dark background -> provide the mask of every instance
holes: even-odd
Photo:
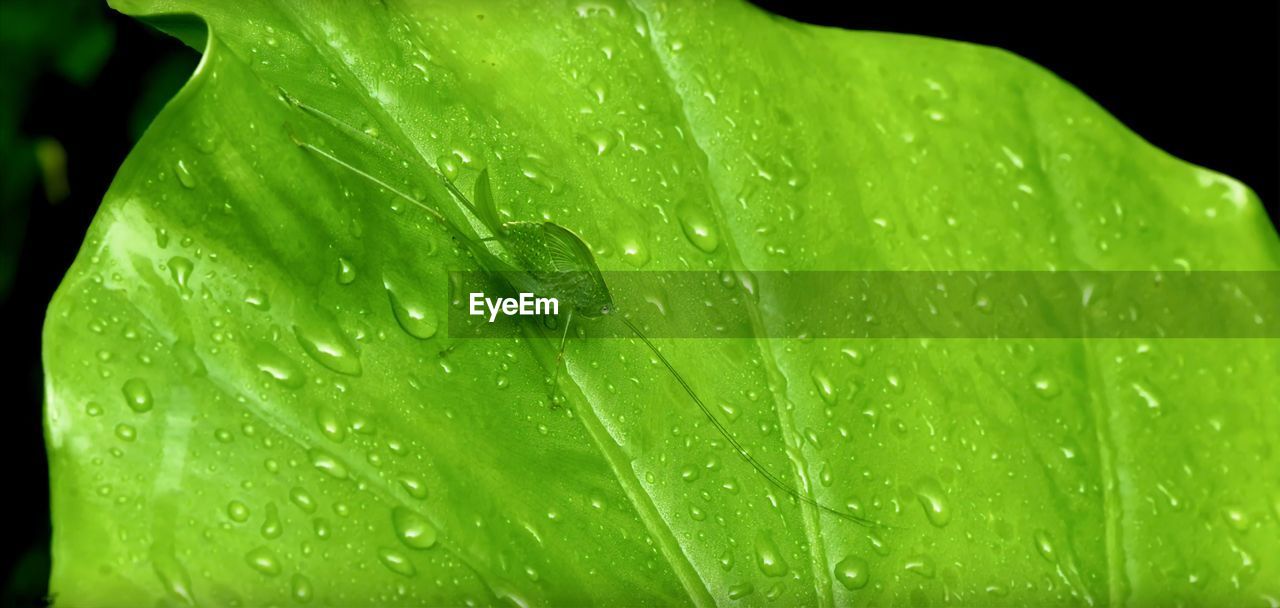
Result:
[[[7,518],[0,554],[0,604],[28,605],[41,603],[49,568],[48,486],[41,420],[40,332],[47,303],[77,251],[89,222],[118,167],[149,121],[195,67],[198,55],[174,40],[94,3],[74,0],[5,0],[0,18],[0,101],[3,199],[0,208],[0,256],[17,252],[16,274],[0,278],[0,315],[7,361],[0,382],[8,396],[3,462],[7,463]],[[1277,217],[1277,176],[1280,171],[1280,45],[1280,19],[1275,1],[1187,10],[1121,10],[1116,4],[1078,4],[1045,12],[1003,7],[878,5],[832,10],[829,1],[760,1],[759,6],[798,20],[825,25],[927,35],[1001,47],[1031,59],[1077,86],[1144,138],[1176,156],[1243,180],[1262,197],[1274,222]],[[34,163],[33,141],[56,141],[65,152],[66,163]],[[96,40],[66,59],[66,47],[79,38]],[[15,26],[14,15],[23,10],[45,11],[31,20]],[[59,193],[60,174],[65,174],[66,193]]]

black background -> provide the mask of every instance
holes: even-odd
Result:
[[[1190,10],[1123,10],[1112,4],[1077,4],[1032,12],[1032,2],[1017,9],[1001,6],[909,6],[885,3],[832,10],[829,2],[763,1],[757,3],[781,15],[817,24],[925,35],[998,46],[1029,58],[1076,85],[1145,139],[1182,159],[1234,176],[1252,187],[1265,202],[1274,221],[1277,216],[1277,175],[1280,171],[1280,79],[1277,2],[1265,2],[1233,7],[1216,5]],[[15,283],[1,306],[7,357],[2,385],[7,393],[4,453],[8,512],[0,558],[0,576],[5,582],[4,604],[39,603],[48,569],[48,487],[41,418],[40,332],[46,304],[78,249],[88,225],[114,173],[134,142],[126,124],[150,68],[177,57],[195,67],[196,53],[130,19],[113,13],[108,17],[116,27],[116,47],[95,83],[80,88],[52,77],[39,79],[29,93],[30,105],[22,126],[25,134],[56,137],[67,150],[72,197],[54,208],[37,192],[32,193],[29,219]]]

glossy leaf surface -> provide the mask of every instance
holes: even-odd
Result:
[[[426,201],[448,200],[425,166],[437,163],[466,189],[487,166],[500,214],[518,220],[551,219],[585,238],[603,269],[1280,270],[1280,242],[1255,197],[1236,181],[1174,160],[1140,140],[1080,93],[1041,69],[1001,51],[945,41],[804,27],[737,3],[577,2],[248,3],[120,0],[117,6],[205,48],[204,62],[124,164],[48,314],[44,349],[55,531],[52,594],[65,604],[128,603],[380,605],[398,603],[861,605],[866,604],[1114,604],[1171,600],[1253,603],[1280,596],[1279,379],[1275,341],[668,340],[658,344],[756,457],[817,498],[886,524],[862,528],[789,500],[740,461],[640,343],[614,340],[572,342],[562,380],[565,406],[552,410],[546,400],[556,336],[535,326],[517,340],[452,340],[445,336],[447,271],[477,266],[428,215],[292,142],[306,140]],[[709,298],[735,294],[758,313],[774,303],[730,279],[707,287]],[[322,109],[333,121],[300,110],[291,99]],[[661,295],[620,306],[660,306]]]

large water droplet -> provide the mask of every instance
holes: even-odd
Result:
[[[233,521],[239,523],[244,523],[250,518],[250,511],[246,504],[238,500],[232,500],[227,507],[227,513],[229,518]]]
[[[346,479],[349,475],[346,465],[335,456],[327,451],[319,448],[313,448],[308,451],[308,456],[313,465],[321,471],[337,479]]]
[[[701,207],[690,201],[686,201],[680,204],[677,209],[677,215],[686,238],[696,247],[706,253],[713,253],[718,247],[719,243],[714,221]]]
[[[424,482],[416,478],[407,476],[402,478],[398,481],[402,487],[411,497],[421,500],[426,499],[428,495],[428,490]]]
[[[128,407],[134,411],[140,413],[144,413],[150,411],[154,405],[153,397],[150,389],[148,385],[143,379],[137,378],[133,378],[126,381],[122,387],[122,391]]]
[[[429,306],[426,299],[412,290],[404,288],[394,288],[388,283],[384,283],[389,295],[391,305],[396,321],[404,331],[415,338],[424,339],[429,339],[437,333],[439,325],[437,315]]]
[[[923,508],[927,517],[931,524],[937,527],[944,527],[951,521],[951,511],[947,503],[945,494],[938,482],[932,479],[924,479],[916,485],[916,491],[919,502]]]
[[[187,165],[184,160],[178,160],[175,165],[174,170],[180,184],[187,189],[194,189],[197,185],[197,180]]]
[[[346,433],[346,429],[336,410],[328,406],[321,406],[316,412],[317,422],[320,426],[322,432],[327,438],[336,443],[340,443],[345,439]]]
[[[825,404],[829,405],[835,405],[839,399],[833,384],[825,370],[820,367],[815,366],[811,371],[811,378],[818,393]]]
[[[623,260],[632,266],[638,268],[645,266],[650,260],[650,253],[648,248],[638,234],[619,234],[617,237],[617,244]]]
[[[295,487],[290,490],[289,495],[290,501],[303,511],[308,514],[316,512],[317,507],[315,499],[304,489],[300,487]]]
[[[357,275],[355,267],[352,262],[344,257],[340,257],[338,261],[339,265],[336,278],[337,282],[342,285],[349,285],[354,281]]]
[[[182,256],[173,256],[167,263],[170,273],[172,279],[182,293],[189,294],[190,292],[188,285],[189,280],[194,270],[194,263],[189,259]]]
[[[275,347],[267,344],[259,344],[253,348],[253,356],[257,368],[267,376],[285,387],[295,389],[302,387],[305,382],[305,376],[297,364]]]
[[[757,537],[754,545],[754,549],[758,567],[766,576],[775,577],[785,576],[789,569],[781,553],[772,539],[768,534],[762,532]]]
[[[865,587],[869,578],[869,566],[865,559],[851,555],[846,557],[836,564],[834,571],[837,581],[848,590],[856,590]]]
[[[1051,563],[1057,563],[1057,558],[1052,539],[1046,530],[1039,529],[1034,532],[1033,538],[1035,546],[1042,557]]]
[[[282,523],[280,519],[278,509],[275,503],[268,503],[266,510],[266,516],[260,531],[263,537],[270,540],[280,537],[282,533]]]
[[[282,569],[279,561],[275,554],[269,549],[265,547],[259,547],[248,552],[245,557],[247,564],[252,568],[263,574],[270,576],[274,576],[279,575]]]
[[[295,574],[291,580],[291,594],[294,600],[299,603],[308,603],[314,598],[314,591],[313,586],[309,578],[301,574]]]
[[[437,533],[435,528],[421,515],[403,507],[395,507],[392,513],[393,525],[400,540],[408,547],[414,549],[429,549],[437,543]]]
[[[393,572],[410,578],[416,574],[416,569],[406,554],[396,549],[388,548],[380,548],[378,551],[378,556],[381,563]]]
[[[359,359],[355,354],[355,350],[342,335],[332,329],[304,328],[300,326],[294,326],[295,336],[305,352],[314,360],[332,371],[346,375],[357,376],[361,375],[362,369]]]

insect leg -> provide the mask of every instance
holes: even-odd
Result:
[[[558,384],[558,377],[564,354],[567,342],[567,338],[573,317],[573,312],[571,309],[567,316],[558,351],[554,366],[553,375],[550,388],[550,394],[549,398],[553,408],[556,406],[555,398]]]
[[[619,319],[646,345],[666,368],[700,409],[705,416],[730,445],[735,452],[748,463],[771,484],[800,501],[822,511],[861,525],[871,527],[879,523],[827,506],[790,485],[776,476],[754,457],[745,448],[714,415],[693,390],[683,377],[649,339],[643,335],[631,321],[620,315]]]

